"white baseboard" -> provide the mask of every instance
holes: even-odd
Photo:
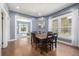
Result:
[[[3,48],[6,48],[8,45],[8,43],[5,43],[4,45],[3,43]],[[12,40],[8,40],[8,42],[10,41],[14,41],[18,39],[10,39]],[[1,46],[2,48],[2,45]]]
[[[68,46],[79,48],[78,46],[75,46],[71,43],[69,43],[58,40],[58,42],[66,45],[70,45]]]
[[[10,41],[14,41],[18,39],[9,39],[11,40],[7,40]]]
[[[3,44],[3,48],[6,48],[8,45],[8,43],[4,43],[6,44]]]
[[[58,40],[59,43],[61,43],[72,46],[72,43],[68,43],[63,41]]]

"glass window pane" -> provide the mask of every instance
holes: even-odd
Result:
[[[61,18],[61,35],[63,35],[67,37],[67,36],[71,36],[71,18],[66,17],[62,17],[64,18]]]
[[[53,32],[57,33],[58,31],[58,20],[56,19],[54,20],[53,21]]]

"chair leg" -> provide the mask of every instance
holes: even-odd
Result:
[[[55,40],[55,48],[57,48],[57,40]]]
[[[36,48],[37,50],[38,45],[36,42]]]
[[[50,43],[50,51],[52,46]]]
[[[32,37],[31,39],[31,45],[32,43]]]
[[[33,42],[33,38],[31,36],[31,45]]]
[[[53,39],[51,45],[52,43],[52,50],[53,48]]]
[[[53,43],[51,43],[51,49],[53,49]]]

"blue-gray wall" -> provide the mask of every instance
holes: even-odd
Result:
[[[48,30],[48,17],[45,17],[44,23],[45,21],[45,27],[41,29],[41,28],[38,27],[38,25],[39,19],[37,18],[33,20],[32,21],[32,27],[33,31],[40,31],[47,32]]]
[[[15,17],[14,13],[9,13],[10,17],[10,39],[15,39]]]

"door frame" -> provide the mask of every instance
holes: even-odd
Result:
[[[1,33],[2,31],[1,35],[2,34],[1,47],[2,48],[6,48],[8,46],[7,33],[7,20],[8,22],[7,18],[8,16],[6,10],[3,8],[1,8],[1,13],[3,13],[3,17],[2,15],[3,19],[3,21],[1,18],[1,30],[2,28]]]
[[[1,13],[1,7],[0,9],[0,54],[1,56],[1,51],[2,43],[1,45],[2,39],[2,23],[1,16],[2,18]]]

